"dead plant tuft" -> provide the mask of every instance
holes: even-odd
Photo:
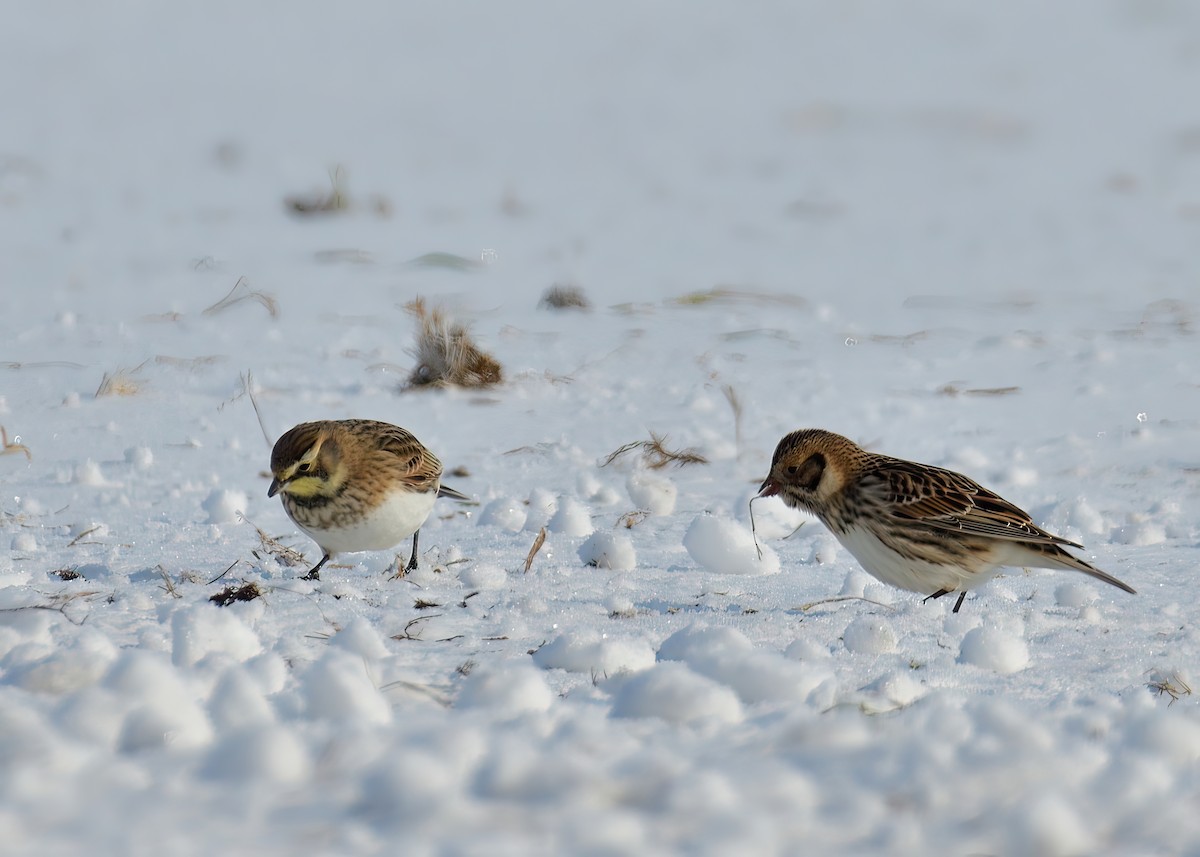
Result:
[[[66,567],[59,569],[49,572],[64,581],[80,579],[83,576],[77,571],[75,567]]]
[[[134,376],[145,366],[144,362],[131,369],[120,368],[111,373],[104,373],[101,382],[94,395],[95,399],[107,396],[134,396],[141,392],[147,382]]]
[[[1184,696],[1192,695],[1192,689],[1187,682],[1176,673],[1166,675],[1155,671],[1152,679],[1147,686],[1159,696],[1165,695],[1169,696],[1172,704]]]
[[[570,284],[553,284],[542,296],[537,307],[556,310],[571,309],[590,310],[593,306],[580,286]]]
[[[482,351],[472,339],[465,325],[451,320],[439,306],[428,310],[423,299],[418,298],[405,307],[418,321],[417,347],[413,352],[418,362],[408,380],[408,387],[435,386],[454,386],[466,388],[486,388],[500,383],[502,379],[502,366],[492,356]]]
[[[264,595],[256,582],[250,582],[239,586],[228,586],[208,599],[212,602],[223,607],[228,606],[236,602],[244,602],[254,600]]]
[[[277,318],[279,314],[277,301],[274,297],[266,293],[250,289],[248,279],[244,276],[239,278],[226,296],[201,312],[205,315],[213,315],[234,305],[247,300],[255,301],[264,306],[271,318]]]
[[[347,210],[350,206],[350,200],[346,185],[346,174],[339,164],[329,174],[331,188],[328,193],[309,196],[289,196],[284,199],[285,207],[292,213],[299,216],[309,216],[335,213]]]
[[[281,543],[242,515],[242,519],[253,526],[260,540],[260,549],[252,551],[252,555],[257,559],[262,559],[264,553],[272,557],[285,566],[292,567],[307,565],[307,561],[302,553]]]
[[[618,520],[616,526],[622,526],[627,529],[631,529],[638,524],[645,520],[651,513],[647,510],[633,510],[621,516]]]
[[[633,442],[623,445],[608,456],[600,466],[604,467],[609,465],[629,452],[640,449],[643,462],[649,469],[661,469],[671,465],[678,467],[694,464],[707,464],[708,460],[694,448],[673,451],[666,448],[667,436],[650,432],[651,440]]]

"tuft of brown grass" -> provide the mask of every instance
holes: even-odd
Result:
[[[98,398],[108,396],[134,396],[138,394],[144,389],[146,382],[142,379],[135,377],[145,364],[144,362],[131,369],[119,368],[112,373],[105,373],[93,397]]]
[[[81,578],[82,576],[76,569],[76,567],[65,567],[49,572],[64,581],[68,581]]]
[[[417,344],[413,353],[418,361],[408,380],[408,387],[435,386],[453,386],[476,389],[491,387],[502,381],[502,367],[495,358],[481,350],[472,339],[466,326],[453,320],[439,307],[427,308],[423,299],[418,298],[406,306],[406,310],[417,319]]]
[[[228,606],[236,602],[244,602],[254,600],[264,595],[256,582],[250,582],[239,586],[228,586],[219,592],[210,597],[209,601],[223,607]]]
[[[1168,675],[1155,671],[1147,686],[1159,696],[1166,695],[1170,697],[1170,705],[1177,701],[1182,697],[1192,695],[1192,689],[1188,683],[1175,672]]]
[[[710,289],[692,292],[670,300],[676,305],[692,307],[706,305],[712,303],[730,303],[763,305],[770,304],[798,307],[805,307],[808,303],[801,297],[735,288],[724,286],[718,286]]]
[[[580,286],[570,284],[554,284],[542,295],[537,307],[556,310],[571,309],[590,310],[593,306]]]
[[[671,465],[678,467],[694,464],[707,464],[708,460],[692,447],[676,451],[669,450],[666,446],[667,436],[650,432],[650,440],[627,443],[608,455],[600,467],[608,466],[626,454],[635,450],[641,450],[643,463],[650,469],[661,469]]]
[[[257,559],[262,559],[263,552],[274,558],[283,565],[290,567],[307,565],[308,563],[302,553],[281,543],[269,535],[255,524],[242,516],[242,520],[253,525],[260,540],[260,549],[252,551],[252,555]]]
[[[241,302],[248,300],[254,301],[264,306],[271,318],[277,318],[279,313],[277,302],[273,296],[250,288],[247,278],[243,276],[239,278],[226,296],[217,302],[202,311],[202,315],[213,315]]]
[[[350,199],[346,186],[346,177],[344,169],[339,165],[330,171],[330,190],[326,193],[307,196],[289,196],[284,199],[285,209],[298,216],[310,216],[336,213],[346,211],[350,206]]]

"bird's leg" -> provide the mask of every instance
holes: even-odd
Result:
[[[319,562],[305,575],[300,579],[311,580],[319,580],[319,571],[327,561],[331,558],[329,553],[325,553]]]
[[[960,593],[958,598],[952,611],[952,613],[958,613],[965,599],[966,592],[965,590]]]
[[[922,603],[926,603],[930,600],[935,600],[947,594],[949,594],[950,590],[945,589],[941,589],[923,599]]]
[[[418,561],[417,557],[418,553],[418,543],[419,529],[413,533],[413,544],[411,557],[404,571],[410,571],[415,570],[418,566]]]

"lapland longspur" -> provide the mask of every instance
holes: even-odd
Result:
[[[412,535],[412,555],[405,569],[416,569],[419,529],[427,519],[438,496],[470,501],[468,497],[440,483],[441,462],[407,430],[384,422],[369,420],[303,422],[286,432],[276,441],[271,458],[272,481],[267,496],[281,495],[284,508],[295,524],[316,542],[324,554],[304,579],[319,579],[320,568],[337,553],[388,549]]]
[[[780,441],[774,453],[770,473],[760,488],[759,497],[779,495],[787,505],[803,509],[818,517],[868,572],[884,583],[937,598],[955,591],[961,592],[952,612],[959,611],[967,590],[983,584],[1005,565],[1077,570],[1131,593],[1136,591],[1127,584],[1065,551],[1062,546],[1083,547],[1038,528],[1024,511],[964,475],[949,470],[868,452],[846,438],[817,428],[791,432]]]

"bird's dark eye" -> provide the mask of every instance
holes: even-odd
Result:
[[[791,465],[786,468],[786,473],[790,476],[795,476],[799,469],[797,465]]]
[[[311,469],[311,462],[302,462],[297,468],[297,473],[308,473]]]

